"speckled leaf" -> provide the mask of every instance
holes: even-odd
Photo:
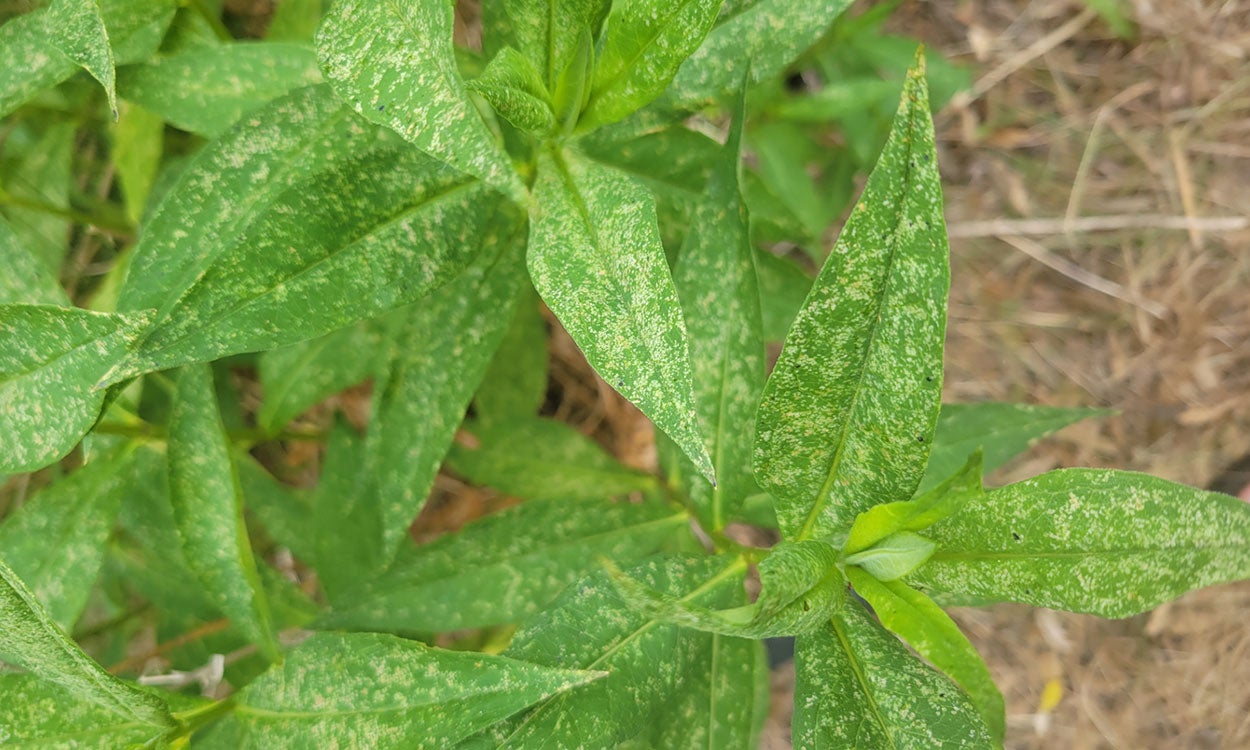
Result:
[[[606,32],[596,62],[589,98],[577,127],[586,130],[619,120],[643,107],[664,91],[683,62],[703,41],[716,18],[722,0],[627,0],[615,2],[605,26]]]
[[[6,137],[0,145],[0,187],[17,201],[59,207],[68,207],[72,175],[72,165],[76,127],[74,123],[48,117],[17,118],[6,131]],[[68,244],[70,224],[64,217],[35,208],[18,205],[0,205],[0,211],[7,220],[23,246],[55,276],[59,275]]]
[[[918,532],[955,513],[984,492],[982,484],[982,455],[978,450],[969,459],[963,468],[942,483],[910,500],[875,505],[856,517],[843,548],[844,553],[849,555],[865,550],[897,532]]]
[[[482,183],[457,175],[392,134],[347,112],[326,87],[306,87],[251,116],[200,154],[156,211],[135,251],[119,305],[124,309],[157,308],[159,316],[139,348],[107,377],[110,383],[141,372],[217,358],[230,353],[271,348],[311,338],[421,298],[459,273],[477,254],[499,202]]]
[[[80,14],[75,5],[97,6],[104,22],[112,56],[118,65],[143,59],[155,49],[174,12],[176,0],[104,0],[98,4],[93,0],[60,0],[40,10],[20,16],[0,26],[0,59],[5,60],[5,74],[0,77],[0,116],[6,115],[42,91],[67,79],[79,69],[75,61],[59,50],[48,29],[49,20],[56,22]],[[59,10],[52,5],[62,6]]]
[[[41,490],[5,519],[0,528],[0,555],[22,579],[48,611],[49,617],[66,631],[71,629],[85,606],[103,560],[105,546],[125,490],[131,451],[124,449],[106,451],[66,477]]]
[[[1204,491],[1133,472],[1067,468],[987,492],[982,501],[969,504],[961,512],[930,527],[925,534],[940,544],[937,553],[907,580],[923,589],[969,595],[988,601],[1011,601],[1108,617],[1126,617],[1144,612],[1187,591],[1250,576],[1250,505],[1222,493]]]
[[[693,393],[693,378],[685,327],[675,289],[658,235],[654,202],[643,188],[621,173],[566,153],[542,157],[535,193],[538,202],[531,223],[528,265],[536,289],[572,336],[597,372],[615,389],[635,404],[690,457],[698,471],[710,480],[714,473],[700,431]]]
[[[913,656],[899,640],[881,628],[861,606],[851,602],[833,621],[818,631],[799,637],[796,646],[796,694],[792,734],[795,747],[912,750],[959,749],[990,750],[996,746],[969,698],[960,688]]]
[[[793,325],[763,395],[757,419],[755,473],[760,485],[777,499],[777,515],[783,535],[791,539],[821,538],[847,528],[857,514],[878,503],[909,499],[924,472],[939,407],[949,265],[941,191],[922,59],[909,73],[891,135],[861,197]]]
[[[42,14],[46,35],[55,48],[98,81],[105,90],[110,109],[116,118],[117,108],[115,82],[115,64],[106,28],[100,13],[99,0],[51,0]]]
[[[695,403],[718,480],[714,487],[682,470],[686,490],[701,522],[710,530],[721,530],[745,497],[758,491],[751,470],[755,415],[765,378],[765,355],[759,293],[747,212],[739,186],[739,168],[742,129],[745,118],[745,96],[738,97],[734,123],[678,257],[674,277],[689,335],[690,354],[693,367]]]
[[[504,722],[463,744],[462,748],[495,748],[566,747],[607,748],[652,726],[652,717],[669,702],[693,666],[702,662],[710,641],[704,635],[658,622],[627,607],[617,596],[616,589],[605,573],[597,573],[568,588],[553,606],[519,629],[506,655],[538,664],[568,669],[603,670],[609,676],[579,690],[550,698],[512,721]],[[740,561],[715,556],[650,561],[627,571],[628,576],[702,606],[722,606],[737,600],[746,566]]]
[[[540,74],[529,60],[511,47],[504,47],[492,59],[480,76],[468,82],[468,88],[482,95],[500,115],[517,127],[530,133],[538,135],[550,132],[555,124],[555,117],[549,95]]]
[[[315,51],[305,45],[270,42],[237,42],[218,46],[195,49],[141,65],[123,68],[118,74],[118,87],[123,97],[159,115],[176,127],[210,138],[221,134],[246,114],[296,88],[321,82]]]
[[[983,452],[985,473],[992,471],[1027,449],[1038,440],[1070,424],[1090,417],[1109,414],[1107,410],[1080,408],[1065,408],[1020,404],[986,402],[971,404],[944,404],[941,408],[926,472],[916,492],[927,492],[959,469],[973,452],[979,449]]]
[[[258,426],[272,434],[282,429],[288,422],[331,395],[363,381],[375,373],[385,360],[387,345],[386,328],[375,320],[363,321],[318,338],[262,353],[259,359],[258,371],[264,397],[256,417]]]
[[[764,646],[760,641],[708,633],[702,636],[709,641],[706,658],[687,668],[682,687],[653,720],[651,747],[667,750],[755,750],[763,724],[769,709],[769,672]]]
[[[382,634],[318,634],[288,653],[286,660],[255,680],[236,695],[236,706],[230,720],[239,726],[237,749],[286,747],[433,750],[450,747],[463,738],[530,705],[602,678],[602,672],[551,668],[481,653],[448,651]]]
[[[470,426],[467,431],[476,439],[474,448],[459,444],[453,445],[448,457],[450,465],[457,473],[475,483],[495,488],[509,495],[530,499],[602,499],[658,489],[660,485],[654,476],[623,465],[593,441],[563,422],[532,417]]]
[[[5,220],[0,216],[0,268],[5,269],[0,275],[0,303],[69,306],[69,300],[54,274],[30,252],[26,249],[17,235]]]
[[[243,518],[243,500],[230,445],[219,411],[211,369],[206,365],[192,365],[180,370],[169,419],[168,449],[170,499],[181,545],[188,565],[219,609],[271,660],[279,659],[279,649]]]
[[[337,93],[365,118],[391,128],[432,156],[501,189],[519,200],[526,194],[519,178],[472,103],[456,68],[453,46],[454,5],[442,0],[339,0],[331,9],[317,34],[317,51],[322,69]]]
[[[126,720],[156,727],[171,727],[174,723],[163,700],[116,679],[89,657],[53,622],[33,594],[4,561],[0,559],[0,652],[19,660],[19,664],[44,679],[58,684],[77,697],[97,704]]]
[[[137,224],[142,220],[149,195],[157,176],[163,151],[164,120],[159,116],[135,104],[123,102],[118,120],[111,130],[112,141],[111,160],[116,169],[128,219]]]
[[[547,328],[540,309],[538,296],[528,283],[524,283],[518,295],[511,323],[485,373],[474,399],[474,412],[483,423],[535,416],[546,399],[548,374]]]
[[[900,581],[882,582],[855,566],[847,566],[846,574],[855,590],[872,608],[883,626],[903,639],[921,656],[956,682],[969,695],[997,747],[1003,742],[1005,730],[1005,710],[1003,697],[994,683],[985,663],[954,621],[936,604],[926,596]]]
[[[503,0],[519,50],[534,63],[549,91],[555,91],[558,81],[576,56],[584,33],[597,37],[601,26],[609,11],[611,0]]]
[[[169,731],[165,727],[135,722],[104,709],[96,704],[78,699],[71,693],[34,675],[26,674],[0,674],[0,695],[4,695],[4,711],[0,713],[0,735],[5,747],[17,750],[115,750],[119,748],[137,747],[155,741]]]
[[[622,599],[655,619],[702,631],[749,638],[763,638],[796,635],[818,627],[843,606],[846,596],[846,581],[837,565],[839,555],[831,546],[819,541],[777,544],[759,565],[760,594],[753,604],[726,610],[714,611],[682,600],[675,596],[650,588],[618,571],[613,571],[613,582],[618,585]]]
[[[657,551],[664,543],[687,529],[688,517],[660,503],[609,503],[602,500],[534,500],[473,522],[458,531],[422,545],[406,544],[389,570],[383,576],[350,595],[319,621],[319,627],[379,630],[402,633],[431,633],[517,622],[538,612],[566,587],[597,566],[602,557],[627,565]]]
[[[118,361],[151,318],[147,314],[109,315],[75,308],[0,304],[0,434],[5,435],[6,450],[0,452],[0,471],[15,472],[32,471],[55,462],[68,453],[95,422],[106,393],[93,387],[114,362]]]
[[[794,2],[790,0],[756,0],[755,2],[728,4],[701,46],[680,67],[662,101],[665,106],[687,109],[702,106],[733,91],[749,64],[753,82],[776,76],[825,33],[833,22],[850,5],[850,0],[813,0],[809,2]]]

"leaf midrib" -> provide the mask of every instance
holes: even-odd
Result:
[[[636,51],[613,75],[601,84],[594,87],[586,104],[583,108],[583,112],[591,112],[598,101],[606,94],[610,93],[617,83],[629,73],[640,59],[648,52],[674,17],[678,15],[697,0],[680,0],[680,2],[673,3],[669,6],[671,10],[658,22],[653,27],[653,31],[643,42],[637,46]]]
[[[833,617],[831,623],[840,645],[847,656],[848,663],[857,683],[866,699],[872,717],[880,728],[888,743],[888,750],[897,750],[897,745],[873,693],[864,671],[838,617]]]

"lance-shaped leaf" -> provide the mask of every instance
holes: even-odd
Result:
[[[144,692],[112,676],[83,652],[50,618],[33,594],[4,561],[0,559],[0,653],[18,660],[20,665],[43,678],[58,684],[79,698],[96,703],[116,715],[136,723],[158,727],[170,727],[175,725],[166,705],[159,697]]]
[[[210,138],[218,136],[246,114],[294,89],[321,82],[321,76],[315,53],[310,46],[272,42],[238,42],[195,49],[141,65],[124,68],[119,72],[118,85],[123,97],[159,115],[176,127]]]
[[[1012,601],[1108,617],[1126,617],[1141,613],[1190,590],[1250,576],[1250,506],[1230,496],[1196,489],[1143,474],[1110,470],[1072,469],[1055,471],[991,491],[959,513],[929,527],[925,534],[938,543],[938,551],[907,580],[923,589],[969,595],[987,601]]]
[[[151,318],[148,314],[114,315],[95,313],[76,308],[24,305],[0,305],[0,434],[5,435],[6,450],[0,452],[0,471],[12,472],[33,471],[64,457],[95,422],[106,393],[93,387],[121,356]]]
[[[289,652],[284,662],[256,679],[235,696],[235,708],[227,723],[235,726],[222,732],[239,744],[207,743],[209,747],[355,747],[434,750],[453,746],[462,739],[533,704],[603,677],[603,672],[551,668],[501,656],[438,649],[384,634],[319,634]]]
[[[111,130],[112,146],[109,154],[116,169],[128,219],[137,224],[142,220],[149,196],[158,173],[163,152],[164,119],[142,107],[123,101],[119,118]]]
[[[783,535],[792,539],[820,538],[841,531],[861,512],[878,503],[909,499],[923,474],[939,408],[949,264],[942,199],[922,58],[910,71],[888,141],[860,199],[794,323],[763,394],[757,420],[755,472],[760,485],[777,499],[777,515]]]
[[[589,98],[578,124],[579,129],[586,130],[619,120],[643,107],[664,91],[686,58],[700,46],[716,18],[721,5],[721,0],[630,0],[615,3],[607,21],[605,37],[596,60]]]
[[[568,669],[603,670],[609,676],[579,690],[550,698],[513,720],[499,724],[464,743],[462,748],[525,748],[542,746],[608,748],[654,725],[652,718],[669,703],[689,670],[704,660],[709,641],[702,634],[665,624],[629,608],[617,595],[615,586],[604,573],[597,573],[568,588],[558,601],[519,630],[505,655],[542,665]],[[686,601],[705,606],[720,606],[739,600],[744,563],[720,557],[658,559],[627,570],[626,574],[647,586],[671,592]]]
[[[483,377],[474,399],[474,410],[478,419],[484,423],[531,417],[537,413],[546,399],[548,374],[547,328],[539,307],[539,300],[531,285],[524,283],[518,295],[511,323]]]
[[[0,187],[19,204],[27,202],[39,206],[65,207],[69,205],[76,126],[71,122],[36,116],[17,119],[7,131],[0,163]],[[15,205],[0,205],[0,213],[6,218],[22,245],[41,262],[51,275],[59,276],[68,244],[70,223],[66,218],[37,208]]]
[[[860,552],[897,533],[922,531],[938,521],[956,513],[984,492],[982,484],[982,454],[977,450],[962,469],[939,485],[909,501],[901,501],[873,506],[858,516],[851,528],[844,546],[844,553],[849,555]]]
[[[685,327],[677,296],[658,235],[654,202],[644,188],[618,172],[570,154],[553,153],[542,158],[535,193],[537,204],[531,222],[528,264],[534,285],[602,378],[637,406],[689,456],[698,471],[710,480],[714,473],[700,431],[693,393],[693,378]]]
[[[0,693],[5,699],[5,710],[0,713],[0,735],[8,746],[17,748],[100,749],[144,746],[147,742],[159,747],[159,739],[169,731],[167,727],[136,722],[105,709],[94,703],[76,698],[72,693],[34,674],[0,674]]]
[[[158,208],[135,251],[119,305],[125,309],[157,308],[157,320],[128,360],[108,374],[108,383],[142,372],[302,341],[423,297],[458,274],[492,238],[487,234],[498,201],[482,183],[457,175],[389,132],[348,113],[326,87],[309,87],[277,101],[204,150]]]
[[[518,48],[537,68],[548,90],[554,92],[560,79],[577,56],[584,34],[597,38],[601,26],[609,11],[611,0],[502,0],[511,24],[511,33],[516,40]]]
[[[530,499],[602,499],[658,489],[660,485],[654,476],[625,466],[604,451],[600,446],[565,423],[532,417],[487,424],[475,424],[468,429],[476,440],[475,446],[453,445],[447,459],[454,470],[475,483],[492,487],[512,496]]]
[[[211,369],[206,365],[184,367],[179,374],[169,421],[168,448],[170,499],[186,562],[222,613],[229,617],[251,642],[256,643],[271,660],[279,659],[279,648],[274,636],[268,603],[264,596],[243,517],[243,500],[230,446],[220,414]]]
[[[321,627],[380,630],[404,633],[442,632],[517,622],[542,610],[559,592],[597,566],[601,557],[628,564],[650,555],[687,528],[688,516],[657,503],[607,503],[601,500],[541,500],[529,502],[473,522],[426,545],[405,544],[387,573],[345,598],[317,623]]]
[[[767,341],[783,341],[813,284],[813,279],[795,262],[761,249],[756,253],[756,266],[760,291],[764,335]]]
[[[0,304],[42,304],[68,307],[70,302],[54,273],[27,250],[18,236],[4,219],[0,216],[0,267],[5,270],[0,276]]]
[[[744,499],[757,491],[751,468],[755,415],[765,377],[765,356],[759,291],[746,207],[740,190],[739,175],[741,139],[745,116],[745,89],[738,98],[730,134],[680,252],[674,276],[688,331],[693,369],[696,408],[707,437],[706,445],[717,473],[717,483],[714,488],[696,477],[684,484],[702,523],[714,530],[722,529]]]
[[[103,560],[105,546],[124,493],[132,459],[132,448],[125,447],[106,451],[68,476],[39,491],[0,525],[0,555],[24,581],[47,610],[50,618],[65,630],[70,630],[85,606]]]
[[[973,646],[952,619],[931,599],[900,581],[881,581],[863,570],[850,566],[845,571],[856,592],[867,601],[883,626],[903,639],[921,656],[956,682],[971,698],[996,745],[1002,744],[1005,731],[1005,710],[1003,697],[993,682],[987,667]]]
[[[755,750],[769,707],[769,671],[763,642],[710,633],[703,636],[711,642],[704,657],[686,669],[686,678],[676,694],[653,721],[652,747],[670,750]]]
[[[500,115],[517,127],[530,133],[538,135],[549,133],[555,127],[555,116],[548,92],[540,74],[529,60],[511,47],[504,47],[491,60],[481,75],[468,83],[468,88],[482,95]]]
[[[388,345],[387,326],[375,319],[360,322],[321,337],[263,353],[259,359],[259,376],[265,397],[256,417],[258,426],[272,434],[278,432],[291,420],[329,396],[366,380],[383,365]]]
[[[48,39],[60,52],[95,78],[105,90],[110,109],[116,118],[117,110],[115,83],[115,63],[98,0],[51,0],[42,16]]]
[[[810,631],[825,622],[842,607],[846,597],[846,580],[837,566],[838,556],[833,548],[821,541],[779,544],[759,565],[761,588],[758,599],[752,604],[721,611],[713,611],[644,585],[617,570],[612,571],[613,580],[620,588],[621,597],[630,605],[660,620],[703,631],[748,638],[763,638],[794,635]]]
[[[968,696],[955,684],[913,656],[899,640],[881,628],[858,603],[850,603],[822,629],[799,637],[796,646],[796,694],[792,733],[795,747],[864,748],[892,748],[896,750],[929,750],[939,748],[989,750],[997,746]]]
[[[0,26],[0,59],[5,60],[5,75],[0,76],[0,116],[6,115],[39,93],[69,78],[83,64],[109,90],[113,62],[124,64],[144,59],[156,49],[176,9],[176,0],[103,0],[99,3],[86,0],[59,0],[40,10],[20,16]],[[101,49],[93,12],[97,7],[107,36]]]
[[[726,3],[716,24],[701,45],[681,66],[661,102],[665,107],[691,109],[705,105],[733,91],[749,64],[753,82],[776,76],[825,33],[833,22],[850,4],[850,0],[814,0],[810,2],[793,2],[789,0],[755,0],[751,2]]]
[[[1051,407],[1034,405],[987,402],[971,404],[944,404],[941,408],[925,475],[917,489],[921,493],[926,492],[940,484],[960,467],[974,451],[980,449],[983,454],[983,472],[990,472],[1033,445],[1036,441],[1068,425],[1086,418],[1111,413],[1100,409]]]
[[[491,184],[519,200],[526,194],[519,178],[470,99],[456,67],[453,46],[454,5],[440,0],[395,0],[380,3],[373,0],[339,0],[328,13],[317,35],[317,53],[323,71],[337,93],[365,118],[392,129],[430,155]]]

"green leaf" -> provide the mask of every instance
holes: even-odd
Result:
[[[868,602],[884,627],[901,637],[921,656],[955,681],[972,699],[996,746],[1001,746],[1005,732],[1005,710],[1003,697],[995,685],[985,663],[954,621],[936,604],[923,594],[898,581],[886,582],[866,572],[848,566],[846,573],[856,592]]]
[[[484,374],[474,400],[474,412],[483,424],[534,416],[546,400],[548,372],[547,328],[539,307],[539,298],[530,285],[526,282],[518,295],[511,323]]]
[[[603,556],[625,565],[646,557],[687,528],[688,517],[658,503],[610,503],[599,500],[559,500],[534,500],[467,524],[462,530],[421,545],[405,544],[391,568],[381,577],[340,602],[316,624],[322,627],[381,630],[405,633],[442,632],[517,622],[538,612],[562,590],[591,570]]]
[[[0,216],[0,267],[5,271],[0,276],[0,304],[17,304],[70,306],[69,300],[54,274],[25,247],[18,236],[4,219]]]
[[[703,634],[682,630],[626,608],[605,573],[597,573],[568,588],[556,603],[519,630],[505,655],[552,667],[605,671],[609,676],[579,690],[547,699],[516,719],[499,724],[461,746],[465,748],[492,748],[569,747],[608,748],[655,725],[652,718],[668,704],[689,671],[704,660],[709,641]],[[698,605],[717,606],[739,599],[744,566],[740,560],[721,557],[693,557],[652,561],[627,571],[627,575]]]
[[[849,555],[843,560],[847,566],[857,566],[870,574],[874,579],[882,581],[894,581],[912,572],[932,555],[936,547],[932,541],[910,531],[899,531],[879,541],[865,550]]]
[[[86,605],[102,564],[106,543],[121,503],[132,458],[130,447],[106,451],[66,477],[41,490],[4,520],[0,528],[0,555],[23,580],[47,610],[49,618],[67,631],[71,629]]]
[[[752,81],[757,82],[778,75],[805,50],[817,41],[850,4],[850,0],[814,0],[810,2],[793,2],[789,0],[757,0],[726,9],[699,48],[681,66],[661,102],[665,107],[696,110],[734,91],[749,64]]]
[[[377,372],[385,361],[388,344],[386,327],[376,320],[363,321],[318,338],[265,352],[259,357],[258,370],[264,398],[256,416],[258,426],[270,434],[276,434],[290,421],[329,396],[361,382]]]
[[[764,336],[767,341],[783,341],[813,284],[813,279],[797,263],[761,249],[757,250],[755,262],[761,299],[761,308]]]
[[[232,353],[273,348],[311,338],[420,298],[454,277],[494,238],[489,231],[498,201],[483,184],[452,173],[385,129],[376,127],[347,112],[326,87],[309,87],[276,102],[204,150],[157,209],[136,248],[119,304],[124,309],[157,309],[157,319],[136,351],[108,375],[107,385],[138,373],[217,358]]]
[[[274,12],[266,32],[266,38],[271,41],[311,42],[321,21],[323,4],[323,0],[281,0]]]
[[[521,202],[526,191],[504,153],[474,107],[457,70],[452,46],[454,17],[453,5],[439,0],[393,0],[382,3],[371,0],[341,0],[332,7],[317,35],[317,51],[322,69],[337,93],[365,118],[391,128],[425,152],[508,193]]]
[[[9,196],[0,207],[22,245],[55,276],[59,275],[68,243],[70,224],[58,211],[68,208],[72,175],[71,166],[76,130],[75,124],[56,119],[36,117],[17,121],[7,135],[2,145],[4,158],[0,165],[0,196]],[[44,206],[53,210],[41,210]]]
[[[964,468],[941,484],[909,501],[901,501],[873,506],[858,516],[852,526],[844,547],[844,554],[858,553],[899,532],[913,532],[922,531],[938,521],[959,511],[967,503],[983,494],[981,453],[977,451],[970,458]]]
[[[658,489],[658,482],[652,475],[624,466],[593,441],[563,422],[532,417],[486,424],[478,423],[468,428],[479,444],[473,449],[462,444],[453,445],[447,459],[455,471],[475,483],[495,488],[509,495],[530,499],[602,499]]]
[[[878,503],[909,499],[924,472],[939,407],[949,263],[941,190],[921,56],[908,79],[890,137],[859,201],[793,325],[763,395],[757,419],[755,473],[761,487],[777,498],[777,513],[783,534],[790,539],[822,538],[846,528],[857,514]]]
[[[44,679],[58,684],[77,697],[93,702],[126,720],[156,727],[170,727],[175,724],[164,701],[115,678],[89,657],[49,618],[48,614],[25,585],[4,561],[0,559],[0,651],[20,660],[20,665]]]
[[[135,104],[123,102],[119,118],[112,128],[112,162],[116,168],[128,218],[136,224],[140,222],[159,169],[163,150],[164,120],[158,115]]]
[[[842,607],[846,597],[846,580],[837,566],[838,556],[833,548],[821,541],[781,543],[758,565],[761,584],[759,597],[753,604],[717,612],[686,602],[674,596],[647,587],[616,570],[612,571],[613,581],[620,589],[621,597],[631,606],[659,620],[703,631],[739,637],[760,638],[795,635],[817,627]]]
[[[482,95],[500,115],[517,127],[532,134],[539,135],[549,133],[555,127],[555,117],[550,99],[540,74],[529,60],[511,47],[504,47],[493,58],[479,77],[469,81],[467,85],[470,90]]]
[[[850,80],[825,82],[818,91],[804,92],[802,96],[784,98],[769,108],[771,114],[778,118],[798,123],[826,124],[838,121],[850,112],[873,111],[893,100],[898,95],[899,85],[897,80],[882,80],[873,76]]]
[[[511,31],[517,42],[518,49],[527,59],[532,60],[548,90],[554,92],[561,77],[571,66],[583,43],[583,34],[596,38],[611,5],[611,0],[502,0],[512,23]]]
[[[614,3],[606,24],[606,34],[597,58],[588,102],[578,125],[579,129],[586,130],[619,120],[642,108],[664,91],[682,64],[702,43],[716,18],[722,0],[627,0]]]
[[[85,70],[102,85],[105,90],[112,116],[117,117],[117,106],[115,84],[115,65],[112,51],[98,0],[51,0],[42,15],[48,39],[61,53]]]
[[[997,747],[969,698],[960,688],[913,656],[900,641],[880,627],[858,604],[850,603],[830,623],[815,632],[800,636],[796,645],[796,676],[795,710],[792,733],[795,747],[863,748],[891,748],[895,750],[932,750],[936,748],[973,748],[987,750]]]
[[[308,747],[436,749],[450,747],[462,739],[537,702],[600,679],[604,672],[549,668],[501,656],[437,649],[383,634],[319,634],[289,652],[286,659],[236,694],[234,711],[228,721],[238,725],[239,747]]]
[[[5,709],[0,715],[0,734],[8,748],[33,750],[111,750],[157,743],[168,731],[166,727],[137,722],[100,707],[96,704],[77,699],[73,694],[32,674],[0,674],[0,693],[5,699]]]
[[[6,450],[0,453],[0,472],[33,471],[63,458],[93,425],[104,402],[105,392],[94,387],[106,371],[120,358],[151,318],[148,314],[114,315],[50,306],[0,305],[0,433],[6,436]]]
[[[661,708],[660,714],[653,720],[652,747],[668,750],[753,750],[758,747],[758,739],[768,710],[769,690],[769,672],[763,644],[759,641],[714,634],[704,634],[708,641],[707,656],[686,669],[683,684],[677,695]]]
[[[206,365],[185,367],[179,373],[169,422],[168,449],[170,498],[181,544],[187,563],[215,604],[271,661],[280,658],[267,601],[264,596],[243,517],[243,499],[227,436],[219,412],[211,368]]]
[[[294,89],[321,82],[321,76],[314,51],[308,45],[254,41],[234,43],[192,50],[119,71],[118,85],[123,97],[159,115],[176,127],[210,138],[218,136],[247,114]]]
[[[971,404],[944,404],[941,408],[927,470],[918,488],[919,493],[927,492],[959,469],[973,452],[979,449],[984,453],[984,472],[992,471],[1027,449],[1040,439],[1072,423],[1091,417],[1109,414],[1107,410],[1083,408],[1065,408],[1020,404],[986,402]]]
[[[693,392],[693,378],[684,320],[656,228],[655,206],[649,194],[632,180],[610,169],[568,154],[555,153],[542,157],[535,192],[537,207],[531,221],[528,263],[533,284],[604,380],[636,405],[690,457],[699,472],[712,481],[713,469],[701,436]]]
[[[765,378],[766,366],[759,293],[747,212],[740,189],[739,174],[742,129],[745,121],[745,90],[738,99],[731,131],[678,257],[674,277],[688,331],[696,409],[707,438],[705,443],[718,477],[714,487],[698,479],[684,483],[700,519],[709,530],[721,530],[747,496],[758,491],[751,470],[756,411]]]
[[[1250,576],[1250,506],[1230,496],[1196,489],[1138,473],[1095,469],[1071,469],[1054,471],[988,492],[980,502],[971,503],[959,513],[929,527],[926,534],[940,545],[934,556],[907,580],[923,589],[974,596],[987,601],[1011,601],[1108,617],[1126,617],[1141,613],[1190,590]]]
[[[41,92],[58,84],[73,75],[80,67],[66,52],[81,60],[109,91],[112,61],[105,56],[110,52],[118,65],[146,58],[156,47],[174,13],[175,0],[104,0],[98,3],[88,0],[57,0],[43,9],[20,16],[0,26],[0,58],[6,61],[5,75],[0,77],[0,116],[7,115]],[[89,8],[75,6],[98,6],[105,30],[98,30]]]

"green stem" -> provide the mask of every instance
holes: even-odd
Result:
[[[33,211],[64,219],[79,224],[95,227],[110,234],[124,238],[129,238],[133,236],[133,228],[98,215],[92,215],[69,208],[65,208],[40,201],[14,195],[0,189],[0,204]]]
[[[230,698],[197,708],[181,712],[174,712],[173,717],[180,723],[183,736],[188,736],[204,726],[216,720],[225,714],[235,709],[234,699]]]

